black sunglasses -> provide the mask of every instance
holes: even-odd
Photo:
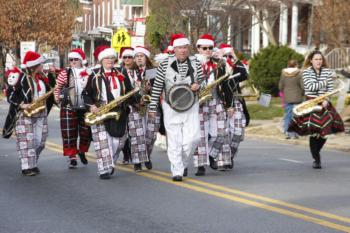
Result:
[[[123,56],[123,59],[133,59],[133,56]]]
[[[202,50],[206,51],[207,50],[213,50],[213,47],[211,46],[209,47],[202,47],[201,46]]]
[[[227,57],[231,59],[235,58],[231,55],[223,55],[223,57]]]
[[[70,58],[69,61],[79,61],[81,59],[77,58]]]

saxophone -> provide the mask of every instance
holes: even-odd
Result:
[[[23,112],[24,116],[29,117],[44,110],[45,110],[46,106],[46,99],[50,97],[53,94],[54,90],[55,89],[53,89],[48,92],[44,94],[37,99],[32,102],[27,109],[23,110]]]
[[[322,110],[322,106],[318,104],[320,104],[321,103],[329,97],[341,91],[344,87],[344,82],[339,79],[340,83],[341,84],[339,88],[330,92],[324,94],[315,98],[304,102],[294,107],[293,110],[294,115],[298,116],[302,116],[310,113],[320,111]]]
[[[147,94],[146,93],[146,87],[148,80],[144,79],[141,82],[140,92],[142,96],[141,101],[144,103],[140,106],[138,111],[141,116],[145,116],[147,112],[148,106],[150,104],[151,100],[151,96]]]
[[[226,73],[208,85],[200,91],[198,95],[199,99],[199,104],[202,104],[206,102],[207,101],[212,99],[212,90],[221,83],[226,80],[229,80],[241,75],[241,73],[237,73],[233,75],[230,75]]]
[[[85,114],[85,123],[90,126],[93,125],[102,123],[105,120],[110,119],[114,119],[119,120],[121,112],[120,114],[119,110],[118,112],[111,112],[111,110],[118,106],[119,106],[128,99],[139,92],[141,90],[138,88],[136,88],[124,95],[119,97],[107,104],[100,107],[98,112],[96,113],[92,113],[90,112]]]

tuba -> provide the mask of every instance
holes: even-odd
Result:
[[[318,105],[321,103],[329,97],[341,91],[344,87],[344,82],[339,79],[340,85],[340,87],[335,90],[332,91],[317,97],[304,102],[298,105],[293,108],[293,113],[297,116],[302,116],[316,111],[320,111],[322,110],[322,106]]]
[[[120,116],[121,113],[119,111],[115,112],[110,111],[119,106],[124,102],[134,95],[138,93],[140,90],[139,88],[135,88],[135,89],[124,95],[119,97],[107,104],[100,107],[98,112],[96,113],[92,113],[90,112],[85,114],[85,123],[90,126],[93,125],[102,123],[105,120],[110,119],[114,119],[119,120]]]

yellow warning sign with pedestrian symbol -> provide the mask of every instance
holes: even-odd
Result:
[[[131,38],[126,29],[125,28],[121,28],[113,35],[112,40],[112,46],[119,54],[122,47],[130,47],[131,45]]]

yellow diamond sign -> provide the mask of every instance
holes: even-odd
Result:
[[[130,47],[131,45],[131,38],[126,29],[125,28],[121,28],[113,35],[112,40],[112,46],[119,54],[122,47]]]

